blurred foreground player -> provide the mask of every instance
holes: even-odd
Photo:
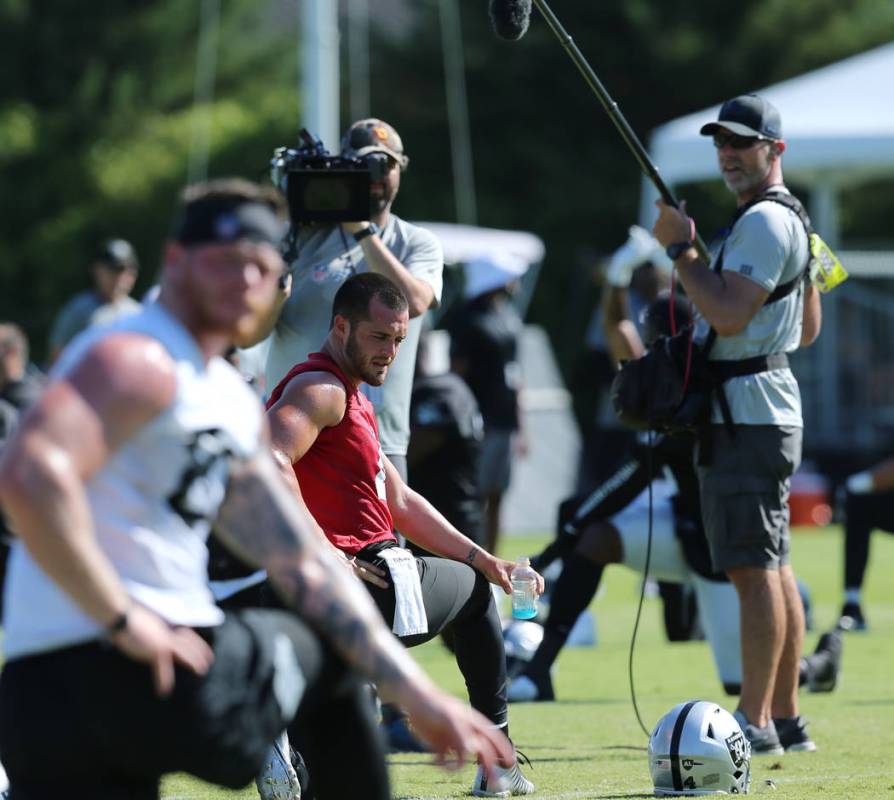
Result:
[[[363,687],[346,664],[359,670],[408,710],[418,733],[443,760],[470,754],[488,766],[511,761],[511,749],[484,718],[437,690],[394,640],[358,583],[319,541],[307,511],[284,486],[268,451],[262,409],[242,378],[220,357],[234,338],[252,328],[273,301],[283,266],[279,251],[278,201],[253,184],[235,180],[189,188],[176,230],[165,251],[159,302],[109,328],[87,332],[68,348],[48,387],[5,450],[0,465],[0,498],[19,535],[11,561],[4,626],[5,664],[0,682],[0,744],[15,800],[57,798],[61,791],[91,798],[157,798],[160,776],[180,770],[236,789],[256,776],[268,745],[297,713],[305,724],[303,751],[314,771],[318,798],[390,797],[386,765]],[[265,610],[226,615],[214,604],[207,585],[207,536],[213,524],[218,537],[248,562],[264,566],[282,599],[302,615]],[[54,731],[52,769],[47,769],[46,730]],[[352,753],[352,770],[343,770],[343,752]]]

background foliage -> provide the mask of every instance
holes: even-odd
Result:
[[[140,292],[151,284],[176,193],[186,179],[191,139],[204,123],[211,125],[210,175],[262,175],[274,146],[293,142],[300,118],[298,32],[300,0],[223,0],[213,102],[193,102],[201,4],[193,0],[95,0],[1,0],[0,162],[4,187],[0,203],[0,316],[25,325],[40,359],[48,325],[63,300],[88,283],[86,266],[99,238],[116,234],[133,240],[143,261]],[[594,259],[621,244],[638,208],[639,168],[546,24],[534,13],[530,32],[519,43],[500,42],[491,32],[482,0],[460,0],[480,225],[532,230],[546,240],[548,256],[530,317],[548,328],[565,366],[574,354],[597,291],[589,276]],[[554,0],[553,8],[641,138],[668,119],[882,44],[894,37],[894,5],[886,0],[744,0],[736,5],[696,0],[684,4],[644,0],[603,0],[595,4]],[[372,16],[371,69],[372,111],[400,129],[412,159],[396,210],[405,218],[453,220],[454,211],[437,0],[369,0]],[[894,205],[889,181],[847,195],[842,218],[844,242],[874,243],[887,232]],[[691,209],[706,229],[726,218],[732,199],[716,184],[687,188]]]

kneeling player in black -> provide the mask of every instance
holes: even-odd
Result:
[[[862,587],[869,558],[871,533],[877,529],[894,534],[894,458],[879,464],[870,469],[850,476],[846,484],[845,515],[844,526],[845,540],[844,601],[837,627],[844,631],[863,631],[868,629],[862,606]]]

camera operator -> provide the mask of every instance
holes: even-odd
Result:
[[[723,104],[717,121],[702,126],[701,135],[712,136],[723,181],[736,198],[738,209],[712,267],[701,260],[693,244],[694,224],[684,211],[658,201],[660,214],[653,231],[672,259],[691,302],[717,334],[710,355],[710,372],[720,382],[707,438],[700,442],[698,471],[704,524],[708,535],[714,568],[726,571],[736,588],[741,605],[742,693],[736,715],[756,754],[778,754],[784,751],[776,727],[781,725],[801,738],[792,749],[813,749],[797,707],[798,667],[804,632],[803,610],[790,560],[789,478],[800,462],[803,424],[799,391],[785,354],[812,342],[819,333],[821,314],[817,288],[804,280],[810,257],[806,216],[783,184],[781,157],[785,149],[778,109],[761,97],[746,94]]]
[[[409,409],[416,352],[424,312],[439,303],[442,289],[443,254],[437,238],[426,230],[408,223],[391,212],[400,185],[401,173],[409,164],[400,136],[390,124],[377,119],[364,119],[353,123],[343,137],[341,156],[365,159],[388,159],[383,178],[372,181],[369,219],[335,224],[299,225],[297,232],[297,256],[290,266],[292,279],[291,292],[262,334],[272,332],[266,367],[266,386],[274,388],[293,365],[304,360],[328,334],[333,296],[346,279],[356,273],[370,271],[382,274],[396,284],[409,300],[410,326],[399,356],[391,368],[388,384],[367,392],[376,412],[383,451],[406,480],[406,455],[409,438]],[[238,342],[242,346],[255,342]]]

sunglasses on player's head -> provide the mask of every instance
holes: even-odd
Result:
[[[757,143],[770,140],[760,136],[747,136],[736,134],[731,134],[720,132],[715,132],[712,137],[715,148],[720,149],[727,145],[736,150],[743,150],[751,148]]]

